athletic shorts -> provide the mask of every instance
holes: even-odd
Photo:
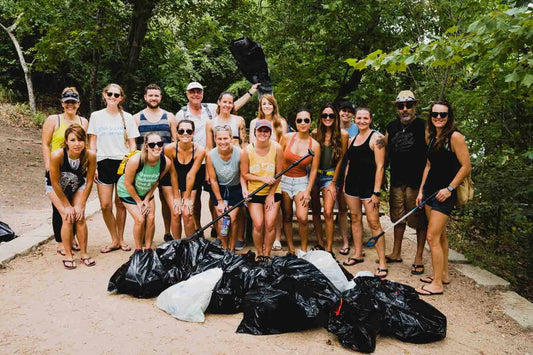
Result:
[[[202,164],[197,173],[196,176],[195,184],[193,189],[201,191],[203,186],[204,191],[210,193],[211,191],[210,183],[209,182],[205,180],[206,174],[206,165]]]
[[[390,213],[391,221],[394,223],[404,216],[404,215],[412,210],[416,205],[416,200],[419,190],[418,188],[414,189],[406,185],[401,185],[399,186],[391,186],[389,199]],[[406,218],[408,226],[415,229],[427,227],[427,220],[423,207]],[[405,220],[399,224],[406,224]]]
[[[438,211],[448,216],[450,216],[452,211],[453,211],[457,198],[457,194],[456,190],[454,190],[451,196],[443,202],[439,202],[435,197],[432,198],[425,204],[430,207],[434,210]],[[426,198],[430,196],[430,194],[424,191],[424,195],[423,199],[425,200]]]
[[[333,179],[334,168],[332,168],[321,172],[317,172],[317,175],[315,181],[315,186],[320,190],[329,187],[330,184]]]
[[[302,177],[288,177],[283,175],[280,182],[282,191],[288,194],[291,199],[294,199],[297,193],[306,190],[309,182],[309,179],[307,175]]]
[[[243,200],[243,197],[241,185],[237,185],[232,186],[224,185],[219,185],[220,192],[223,200],[227,200],[228,206],[235,206],[239,202]],[[212,191],[209,191],[212,201],[217,201],[216,197]]]
[[[171,186],[171,183],[170,172],[168,172],[162,177],[161,178],[159,184],[159,186]]]
[[[136,205],[138,203],[131,197],[119,197],[121,201],[125,203],[130,204]],[[141,200],[144,200],[145,196],[139,196]],[[154,198],[153,194],[150,200],[150,201],[154,199]]]
[[[255,195],[247,202],[250,203],[254,203],[265,204],[266,197],[269,195]],[[281,193],[275,193],[274,196],[274,202],[278,202],[281,201],[282,196]]]
[[[117,183],[120,177],[117,173],[118,168],[122,160],[105,159],[98,162],[97,164],[98,178],[96,182],[101,185],[113,185]]]

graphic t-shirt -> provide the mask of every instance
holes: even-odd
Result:
[[[144,197],[152,187],[159,179],[161,159],[160,159],[155,166],[150,166],[148,163],[144,164],[142,170],[135,175],[134,182],[134,186],[137,193],[140,197]],[[131,197],[124,184],[125,174],[120,177],[120,178],[117,184],[117,192],[118,196],[123,198],[127,197]],[[140,153],[136,154],[140,156]]]
[[[399,119],[391,122],[387,125],[388,139],[388,151],[390,164],[391,180],[392,186],[406,185],[412,188],[419,188],[426,163],[425,121],[416,117],[413,121],[406,125],[402,124]]]

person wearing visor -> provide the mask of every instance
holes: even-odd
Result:
[[[71,125],[79,125],[86,131],[88,127],[88,120],[78,115],[78,111],[80,104],[80,99],[79,94],[75,87],[67,87],[63,89],[60,100],[62,108],[62,113],[49,116],[43,125],[42,134],[42,151],[45,168],[45,191],[48,196],[53,190],[50,178],[50,155],[56,150],[61,148],[64,141],[65,130]],[[65,249],[63,245],[61,237],[62,219],[61,215],[53,203],[52,206],[53,211],[52,218],[52,223],[55,239],[57,243],[57,253],[62,256],[65,256]],[[80,249],[74,239],[72,250],[79,251]]]
[[[409,90],[404,90],[399,93],[393,103],[398,114],[397,119],[387,124],[385,139],[390,167],[390,174],[391,180],[389,201],[390,207],[390,217],[393,224],[416,206],[416,200],[422,179],[422,175],[426,164],[426,146],[425,137],[426,121],[416,116],[416,107],[418,102],[413,92]],[[417,238],[417,250],[411,269],[411,274],[419,275],[424,273],[424,266],[422,260],[424,247],[426,242],[427,220],[423,210],[419,210],[407,218],[407,225],[416,230]],[[394,226],[394,246],[392,251],[386,258],[388,263],[402,262],[402,254],[401,250],[403,237],[406,227],[406,222]]]
[[[254,144],[250,144],[241,152],[241,173],[247,182],[247,191],[243,191],[243,197],[254,191],[265,183],[269,185],[250,198],[248,204],[253,226],[253,238],[258,261],[269,261],[271,251],[275,236],[275,222],[280,210],[281,192],[280,179],[273,178],[283,170],[284,158],[281,146],[276,141],[271,141],[272,125],[269,120],[258,120],[254,132],[256,140]]]

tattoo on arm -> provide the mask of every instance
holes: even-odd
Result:
[[[385,141],[383,135],[379,135],[376,140],[375,145],[378,149],[381,149],[385,147]]]

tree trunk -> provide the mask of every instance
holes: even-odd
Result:
[[[130,90],[134,88],[136,81],[136,71],[138,67],[138,62],[143,43],[147,30],[148,23],[154,12],[159,0],[135,0],[134,4],[130,29],[128,40],[128,54],[121,79],[126,96],[130,94]]]
[[[363,71],[358,70],[354,70],[350,78],[347,82],[343,83],[339,89],[338,93],[334,101],[336,103],[341,101],[342,100],[349,94],[357,89],[361,81],[363,75]]]
[[[31,76],[31,70],[28,66],[26,62],[21,48],[18,41],[15,36],[13,32],[16,28],[23,14],[22,12],[17,18],[13,25],[6,27],[0,23],[0,27],[5,30],[12,41],[15,47],[17,53],[19,57],[20,64],[24,73],[27,87],[29,104],[32,112],[34,115],[36,112],[36,107],[32,81]]]

